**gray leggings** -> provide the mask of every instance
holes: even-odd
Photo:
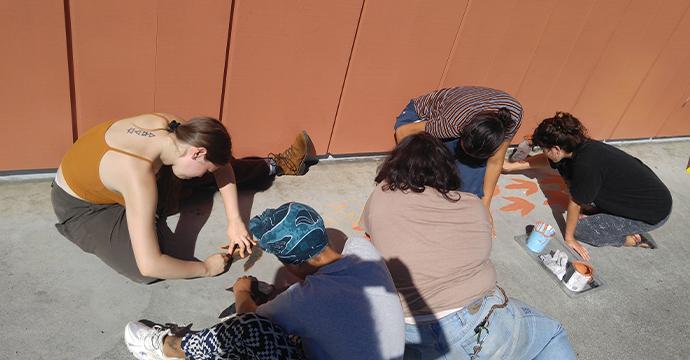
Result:
[[[640,221],[604,213],[598,213],[587,217],[578,221],[575,232],[575,239],[597,247],[604,246],[614,246],[618,247],[623,246],[627,235],[638,234],[651,231],[660,227],[667,221],[668,217],[653,225]]]

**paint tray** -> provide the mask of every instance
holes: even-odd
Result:
[[[604,288],[605,284],[596,268],[591,282],[587,284],[583,290],[579,292],[575,292],[568,289],[563,282],[556,277],[544,264],[538,256],[542,254],[547,254],[551,251],[559,250],[567,254],[569,263],[573,260],[583,260],[579,255],[574,253],[561,239],[559,235],[556,235],[546,246],[541,252],[537,253],[530,250],[526,245],[529,234],[526,234],[515,236],[514,239],[527,254],[529,258],[538,263],[548,277],[558,284],[559,286],[569,297],[576,298],[600,289]]]

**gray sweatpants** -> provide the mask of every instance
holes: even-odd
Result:
[[[599,213],[589,216],[578,221],[575,232],[575,239],[597,247],[604,246],[614,246],[618,247],[623,246],[627,235],[638,234],[648,232],[660,227],[667,221],[668,216],[656,224],[651,225],[645,222],[604,213]]]

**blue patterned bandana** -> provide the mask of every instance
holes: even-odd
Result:
[[[288,202],[275,209],[267,209],[260,215],[253,217],[249,223],[250,230],[259,241],[259,246],[264,250],[277,256],[281,262],[289,264],[300,264],[319,254],[328,243],[323,220],[315,210],[307,205],[295,202]]]

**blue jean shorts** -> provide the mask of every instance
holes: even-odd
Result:
[[[482,347],[477,359],[531,359],[546,360],[551,359],[574,360],[576,356],[565,330],[560,323],[519,300],[510,298],[506,307],[496,309],[485,324],[486,330],[479,332]],[[497,288],[492,293],[477,302],[473,303],[454,313],[434,321],[405,325],[405,350],[404,359],[470,359],[474,351],[474,347],[478,345],[475,329],[488,314],[492,305],[504,303],[505,299]]]
[[[460,191],[472,193],[476,195],[480,198],[484,197],[483,186],[486,168],[486,161],[476,162],[471,162],[460,160],[461,156],[458,156],[458,145],[459,139],[455,138],[449,139],[441,139],[452,154],[456,155],[455,163],[457,172],[461,181]],[[397,118],[395,122],[394,129],[404,125],[426,120],[421,119],[416,110],[412,101],[410,101]]]

